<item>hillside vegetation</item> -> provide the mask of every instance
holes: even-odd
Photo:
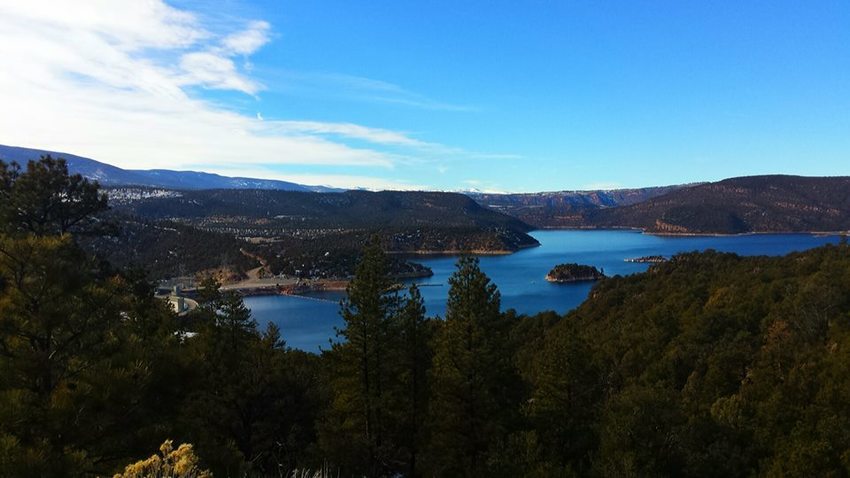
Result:
[[[570,191],[506,194],[468,193],[468,195],[484,206],[513,216],[537,228],[577,227],[583,224],[583,213],[597,209],[632,205],[687,186],[672,186],[586,191]]]
[[[527,232],[532,228],[518,219],[482,207],[464,195],[438,192],[352,191],[341,193],[309,193],[263,190],[220,190],[140,193],[134,189],[130,195],[126,189],[110,191],[111,197],[130,198],[113,202],[117,212],[151,221],[170,220],[205,230],[233,236],[271,239],[256,250],[273,262],[280,257],[289,262],[302,260],[306,254],[352,255],[361,249],[372,235],[377,234],[387,251],[405,253],[474,251],[486,253],[506,253],[538,244]],[[322,261],[319,256],[306,257],[308,263]],[[353,273],[350,263],[345,269]]]
[[[268,227],[328,228],[335,227],[346,228],[419,227],[426,225],[453,227],[511,228],[527,232],[531,228],[517,219],[479,206],[475,201],[461,194],[437,192],[370,191],[349,191],[341,193],[312,193],[265,190],[204,190],[200,191],[185,191],[178,197],[148,198],[134,202],[128,206],[137,215],[150,218],[178,218],[195,220],[210,217],[263,218]]]
[[[637,228],[654,233],[685,234],[734,234],[756,232],[830,232],[850,230],[850,177],[812,177],[767,175],[725,179],[720,182],[665,187],[603,191],[514,194],[507,195],[471,193],[471,197],[487,207],[511,215],[539,228]]]
[[[529,412],[538,422],[537,436],[550,458],[580,472],[586,465],[600,476],[846,476],[850,469],[850,250],[846,243],[777,258],[740,256],[711,252],[680,255],[665,263],[652,266],[648,273],[602,281],[584,304],[556,324],[547,334],[539,350],[528,351],[534,402]]]
[[[335,341],[320,355],[291,350],[284,342],[287,331],[270,324],[261,329],[239,296],[206,279],[199,291],[199,307],[179,318],[139,274],[96,260],[78,244],[86,236],[103,234],[98,216],[106,210],[106,197],[92,184],[68,173],[63,162],[45,159],[24,169],[0,164],[0,476],[102,476],[169,467],[199,474],[208,469],[216,476],[309,476],[308,470],[322,470],[326,476],[659,477],[801,477],[850,475],[850,247],[846,241],[783,257],[742,257],[710,251],[677,255],[642,274],[601,279],[581,307],[563,316],[550,312],[528,317],[501,310],[500,293],[473,257],[462,257],[450,279],[445,319],[428,319],[417,287],[401,292],[390,277],[389,262],[379,243],[371,242],[361,253],[340,310],[344,322]],[[150,455],[162,443],[162,457]]]
[[[634,205],[592,211],[584,215],[585,225],[596,227],[637,227],[651,232],[670,233],[721,233],[843,231],[850,230],[850,177],[808,177],[773,175],[735,178],[678,190]]]
[[[228,235],[202,230],[183,224],[170,221],[151,221],[120,215],[105,215],[115,227],[109,236],[94,236],[81,238],[80,243],[87,250],[119,267],[137,267],[145,270],[151,279],[160,279],[190,275],[202,271],[218,270],[229,273],[234,278],[241,278],[247,270],[259,266],[256,260],[243,253],[243,249],[250,249],[250,244]]]

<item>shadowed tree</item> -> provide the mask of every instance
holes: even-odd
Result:
[[[334,345],[332,352],[334,366],[330,383],[333,396],[323,439],[325,443],[324,448],[336,451],[335,461],[355,472],[375,476],[385,475],[393,465],[394,445],[388,441],[388,407],[391,397],[389,390],[393,370],[391,366],[393,347],[391,343],[396,337],[394,317],[397,313],[398,297],[391,289],[393,284],[388,275],[386,258],[377,240],[373,240],[364,250],[354,276],[347,289],[347,298],[343,300],[340,310],[346,325],[337,334],[345,340]]]
[[[100,192],[98,184],[89,181],[78,174],[70,175],[65,160],[55,159],[48,155],[43,157],[38,161],[30,161],[23,172],[17,163],[6,164],[0,160],[0,223],[7,234],[59,235],[67,233],[86,233],[95,232],[101,225],[97,220],[95,215],[108,209],[106,193]]]
[[[432,375],[432,394],[430,420],[432,431],[430,457],[432,472],[440,476],[482,476],[491,474],[493,464],[497,459],[494,454],[495,448],[506,437],[512,416],[516,413],[517,374],[514,368],[500,311],[500,296],[496,287],[480,269],[477,258],[465,257],[458,262],[457,270],[449,280],[450,287],[445,324],[437,338]]]
[[[431,348],[434,331],[433,324],[425,315],[424,301],[417,287],[413,285],[409,289],[399,314],[399,337],[397,341],[398,355],[395,361],[399,369],[396,374],[398,397],[396,439],[400,447],[406,451],[408,466],[406,472],[411,477],[420,475],[421,471],[417,464],[417,460],[426,438],[425,433],[429,394],[428,375],[431,365],[433,353]]]
[[[154,300],[150,289],[90,258],[68,233],[92,224],[91,215],[106,208],[105,198],[96,187],[79,177],[69,177],[63,162],[44,157],[40,162],[30,162],[26,171],[0,163],[0,358],[0,453],[0,475],[17,476],[14,466],[22,466],[28,476],[67,476],[83,472],[102,473],[145,441],[156,424],[150,409],[167,398],[168,388],[153,390],[164,376],[154,371],[155,364],[166,361],[174,345],[172,315],[163,303]]]

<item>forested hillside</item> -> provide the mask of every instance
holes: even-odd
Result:
[[[655,233],[686,234],[734,234],[754,232],[830,232],[850,230],[850,177],[813,177],[768,175],[732,178],[717,182],[665,187],[587,192],[508,194],[470,194],[483,205],[511,215],[539,228],[636,228]]]
[[[178,318],[139,273],[96,260],[78,244],[86,236],[102,234],[100,218],[107,198],[81,177],[68,175],[63,162],[45,159],[22,170],[0,164],[0,476],[108,476],[141,459],[124,476],[151,464],[151,455],[164,441],[163,456],[172,456],[172,440],[193,445],[176,449],[186,470],[210,469],[216,476],[488,476],[718,476],[848,476],[850,467],[850,246],[845,242],[782,257],[742,257],[714,252],[682,254],[650,267],[648,273],[600,279],[585,303],[564,317],[550,312],[527,318],[501,309],[500,292],[471,257],[461,258],[450,281],[445,320],[427,319],[417,287],[403,291],[390,279],[388,261],[379,243],[371,242],[361,254],[340,311],[345,322],[334,342],[320,356],[286,348],[286,330],[258,325],[238,295],[220,291],[213,280],[203,282],[197,310]]]
[[[601,476],[842,476],[850,470],[850,434],[846,433],[850,417],[850,248],[846,243],[779,258],[745,257],[711,252],[680,255],[668,262],[650,267],[649,273],[603,280],[584,304],[555,325],[529,352],[525,375],[532,385],[532,401],[528,414],[537,427],[534,432],[547,467],[553,464]]]
[[[169,221],[152,221],[121,215],[110,214],[102,216],[111,223],[114,230],[108,235],[88,236],[80,239],[82,247],[118,267],[135,267],[145,270],[150,279],[162,279],[181,276],[189,276],[202,271],[217,270],[238,279],[248,270],[259,266],[258,262],[241,251],[252,248],[246,242],[225,234],[206,231],[183,224]]]
[[[293,269],[320,268],[327,274],[331,269],[318,266],[327,252],[331,256],[348,256],[363,248],[369,238],[377,233],[386,251],[402,253],[475,251],[481,253],[507,253],[539,244],[527,233],[532,227],[517,219],[482,207],[464,195],[438,192],[352,191],[341,193],[308,193],[262,190],[158,191],[122,188],[109,190],[110,196],[117,199],[111,203],[118,213],[151,221],[173,221],[204,230],[242,238],[263,238],[265,243],[253,249],[273,263],[290,262]],[[346,276],[353,272],[351,261],[346,259],[333,265],[334,270]]]
[[[513,216],[537,228],[557,228],[582,226],[584,222],[584,213],[598,209],[633,205],[691,185],[668,186],[622,189],[578,191],[568,191],[502,194],[472,192],[467,194],[484,206]]]
[[[140,216],[150,218],[179,218],[192,219],[224,217],[262,218],[269,222],[304,228],[360,228],[441,226],[449,227],[511,228],[526,232],[531,228],[515,218],[483,208],[466,196],[454,193],[386,191],[377,192],[361,191],[349,191],[341,193],[312,193],[265,190],[223,190],[184,191],[178,196],[145,198],[124,207]]]
[[[850,230],[850,177],[810,177],[774,175],[734,178],[682,189],[630,206],[595,210],[584,215],[585,224],[595,227],[635,227],[658,233],[721,233],[843,231]]]

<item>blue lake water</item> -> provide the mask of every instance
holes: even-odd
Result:
[[[588,231],[550,230],[531,233],[542,245],[505,256],[484,256],[480,258],[481,268],[500,289],[503,311],[512,308],[521,313],[532,314],[548,309],[562,313],[575,308],[587,297],[593,283],[551,284],[544,277],[555,264],[574,262],[604,268],[605,275],[628,274],[645,271],[650,265],[624,262],[628,258],[651,255],[669,256],[682,252],[710,249],[747,255],[781,255],[839,241],[838,236],[817,236],[805,234],[784,234],[725,236],[700,236],[678,237],[646,235],[635,231]],[[248,297],[244,300],[261,326],[272,320],[280,327],[283,337],[290,346],[310,351],[329,348],[329,339],[335,338],[334,328],[342,326],[338,302],[342,296],[339,292],[316,293],[309,297],[275,296]],[[433,277],[411,281],[419,284],[428,314],[434,316],[444,316],[448,289],[447,280],[455,269],[456,257],[425,257],[414,258],[434,271]]]

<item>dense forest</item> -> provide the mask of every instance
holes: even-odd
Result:
[[[427,318],[418,289],[401,290],[388,276],[388,260],[379,242],[371,242],[362,252],[340,312],[346,323],[333,343],[320,356],[285,347],[286,330],[259,326],[237,295],[220,291],[212,279],[205,282],[197,310],[179,319],[154,293],[144,274],[99,261],[79,245],[85,237],[107,233],[100,218],[109,205],[97,186],[67,172],[64,162],[46,158],[22,168],[0,162],[0,476],[156,476],[149,470],[167,467],[174,476],[200,476],[203,469],[218,477],[267,476],[719,476],[850,476],[850,246],[845,242],[783,257],[742,257],[714,252],[684,254],[651,266],[647,273],[599,280],[586,303],[564,316],[547,312],[529,317],[501,310],[499,291],[471,257],[461,258],[451,279],[446,317]]]

